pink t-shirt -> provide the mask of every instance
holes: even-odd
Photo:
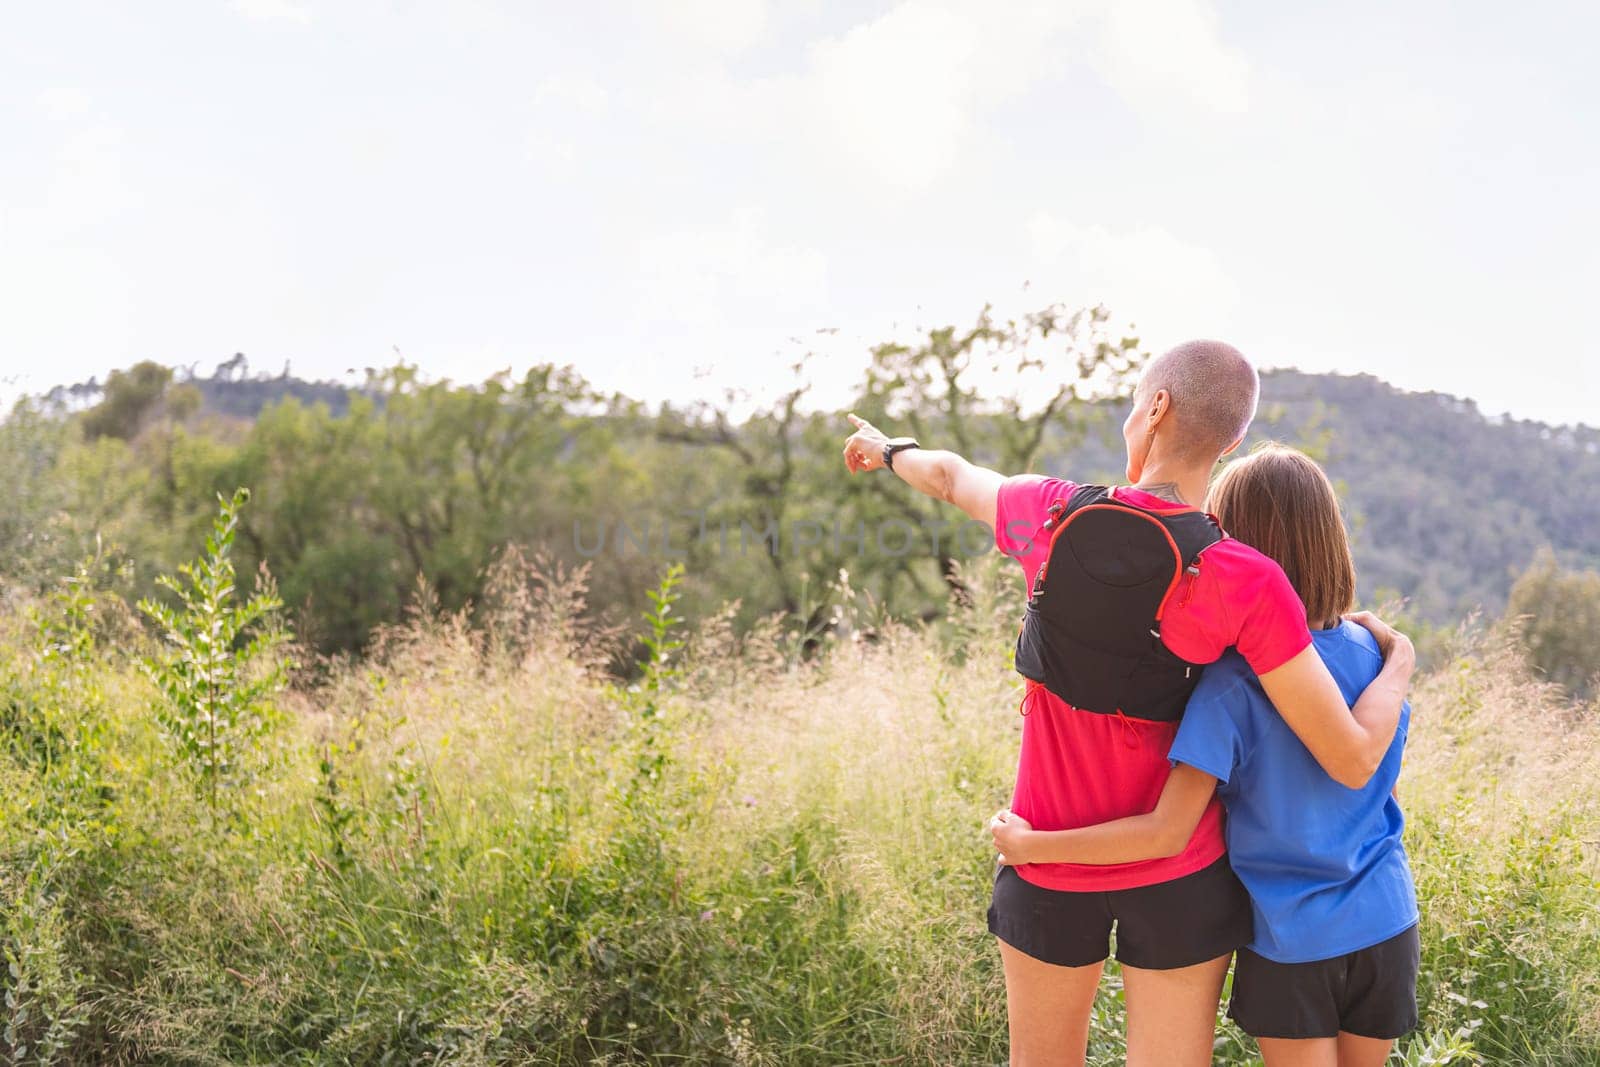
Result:
[[[1067,704],[1042,687],[1029,685],[1013,809],[1040,830],[1075,828],[1153,811],[1171,769],[1167,755],[1178,724],[1082,711]],[[1167,605],[1160,630],[1168,650],[1190,662],[1207,665],[1235,646],[1258,676],[1281,666],[1311,644],[1303,605],[1277,563],[1237,541],[1228,538],[1204,551],[1197,576],[1183,578]],[[1225,853],[1222,806],[1213,799],[1185,850],[1176,856],[1117,865],[1034,864],[1017,867],[1020,877],[1044,888],[1075,891],[1109,891],[1165,882],[1203,869]],[[1006,478],[998,492],[995,530],[998,549],[1021,562],[1028,589],[1049,553],[1049,534],[1040,532],[1052,503],[1068,499],[1076,487],[1073,482],[1033,475]],[[1164,514],[1192,510],[1132,488],[1119,487],[1113,493],[1124,502]]]

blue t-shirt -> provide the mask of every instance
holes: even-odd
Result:
[[[1254,910],[1254,952],[1279,963],[1300,963],[1336,957],[1380,943],[1418,922],[1418,910],[1413,881],[1402,843],[1403,815],[1394,797],[1410,715],[1409,705],[1404,706],[1397,733],[1376,773],[1364,788],[1354,791],[1330,779],[1278,713],[1242,657],[1232,651],[1206,670],[1188,704],[1169,757],[1215,776],[1228,814],[1226,833],[1232,867],[1249,892]],[[1352,622],[1313,633],[1313,644],[1351,705],[1382,668],[1382,657],[1370,632]]]

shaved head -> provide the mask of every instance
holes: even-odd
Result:
[[[1243,437],[1256,411],[1259,394],[1259,378],[1253,365],[1235,348],[1219,341],[1199,340],[1183,343],[1153,360],[1143,372],[1135,399],[1146,404],[1162,389],[1169,394],[1175,424],[1174,443],[1186,458],[1201,461],[1216,458]]]

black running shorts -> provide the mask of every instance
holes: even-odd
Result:
[[[1238,952],[1229,1014],[1246,1033],[1258,1038],[1332,1038],[1341,1032],[1377,1039],[1397,1039],[1416,1027],[1418,1019],[1416,989],[1421,949],[1416,925],[1394,937],[1359,951],[1320,961],[1292,964],[1273,962],[1245,948]]]
[[[1002,867],[996,877],[987,928],[1007,945],[1046,963],[1072,967],[1099,963],[1109,956],[1112,929],[1116,930],[1116,958],[1127,967],[1158,970],[1174,969],[1198,964],[1231,953],[1252,939],[1252,921],[1249,897],[1224,857],[1198,872],[1162,883],[1125,890],[1085,892],[1060,891],[1038,887],[1022,879],[1012,867]]]

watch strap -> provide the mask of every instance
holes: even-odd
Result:
[[[884,466],[889,470],[893,471],[893,458],[898,452],[921,448],[920,444],[913,438],[907,437],[901,437],[888,440],[883,447],[882,456]]]

